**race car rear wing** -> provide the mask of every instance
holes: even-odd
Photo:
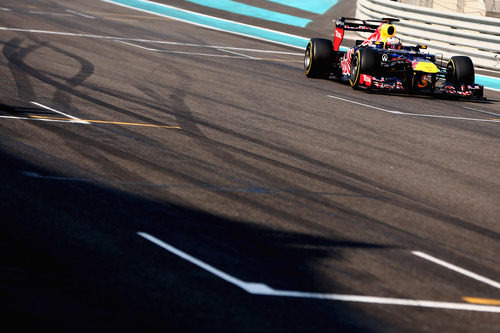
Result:
[[[354,31],[375,32],[382,23],[392,24],[392,22],[398,22],[400,19],[392,18],[383,18],[380,20],[364,20],[353,18],[338,17],[335,21],[334,41],[333,39],[334,50],[338,51],[341,43],[344,37],[344,31]]]

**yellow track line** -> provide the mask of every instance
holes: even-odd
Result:
[[[492,299],[480,298],[466,297],[462,297],[463,300],[469,303],[487,305],[500,305],[500,299]]]
[[[85,122],[93,123],[112,124],[118,125],[137,126],[148,127],[163,128],[176,129],[180,129],[180,127],[178,126],[158,125],[152,124],[138,123],[122,122],[112,121],[96,120],[92,120],[76,119],[74,120]],[[40,119],[57,120],[68,120],[68,122],[73,121],[75,121],[67,118],[59,117],[54,117],[34,116],[30,116],[30,118]]]

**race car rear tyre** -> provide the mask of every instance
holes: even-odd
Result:
[[[306,49],[304,59],[304,68],[306,76],[312,78],[324,78],[328,77],[332,69],[332,65],[334,58],[333,44],[331,40],[318,38],[314,38],[309,41]]]
[[[475,76],[474,67],[472,61],[469,57],[465,56],[454,56],[449,60],[447,67],[446,81],[452,83],[456,85],[465,84],[473,84],[475,80]]]
[[[351,59],[350,78],[350,83],[351,87],[355,89],[359,88],[360,82],[360,78],[361,74],[372,75],[376,74],[377,69],[380,65],[380,57],[379,53],[375,50],[367,48],[359,48],[354,54]]]

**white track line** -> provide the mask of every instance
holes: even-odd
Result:
[[[64,123],[79,124],[91,124],[87,122],[76,121],[68,119],[69,120],[56,119],[36,118],[25,117],[9,116],[0,116],[0,119],[6,119],[25,120],[35,121],[54,122]]]
[[[95,17],[88,15],[72,10],[67,9],[66,12],[79,16],[86,18],[93,19],[95,19]]]
[[[173,51],[165,50],[150,48],[124,41],[120,40],[116,40],[117,42],[134,47],[153,52],[165,53],[174,54],[178,54],[191,55],[209,57],[233,58],[240,59],[247,59],[249,56],[244,57],[240,55],[241,56],[236,56],[217,54],[210,54],[193,52],[181,51]],[[228,51],[224,51],[230,53],[235,53]],[[251,59],[259,59],[251,57],[253,58]],[[219,50],[222,51],[224,50]]]
[[[250,59],[255,60],[259,60],[261,59],[257,58],[244,54],[228,50],[229,49],[224,49],[220,48],[216,50],[218,50],[222,52],[224,52],[236,55],[241,57]]]
[[[331,98],[344,101],[349,103],[358,105],[373,109],[392,114],[407,116],[417,117],[436,118],[440,119],[461,120],[468,121],[485,122],[500,123],[500,119],[489,119],[469,118],[465,117],[443,116],[438,115],[426,114],[409,113],[393,110],[389,110],[371,105],[354,101],[347,99],[331,95],[328,95],[329,98]]]
[[[429,261],[447,268],[461,274],[494,287],[500,290],[500,283],[491,279],[485,277],[467,270],[452,264],[439,259],[422,252],[418,251],[412,251],[412,254]]]
[[[464,106],[463,108],[466,109],[482,113],[495,116],[498,117],[500,117],[500,114],[498,114],[491,112],[486,111],[474,108]]]
[[[120,37],[114,36],[110,36],[87,34],[82,34],[65,32],[49,31],[44,30],[22,29],[16,28],[0,27],[0,30],[7,31],[20,32],[24,32],[40,34],[45,34],[61,36],[102,39],[121,41],[142,42],[157,44],[161,44],[176,45],[185,46],[200,47],[241,51],[245,51],[261,53],[283,54],[284,55],[303,56],[303,53],[287,52],[282,51],[264,50],[245,48],[222,46],[205,45],[201,44],[182,43],[158,40],[153,40],[133,38]]]
[[[443,309],[500,313],[500,306],[481,305],[465,303],[442,302],[423,300],[406,299],[357,295],[336,294],[328,293],[314,293],[286,290],[282,290],[274,289],[265,284],[261,283],[246,282],[230,275],[180,250],[145,232],[137,232],[138,235],[179,257],[220,278],[227,282],[240,288],[251,294],[255,295],[289,297],[327,300],[376,304],[422,307],[427,308]]]
[[[32,101],[31,104],[35,105],[48,110],[56,113],[62,115],[71,119],[70,122],[73,122],[85,124],[90,124],[89,122],[85,121],[70,115],[54,109],[39,103],[35,102]]]

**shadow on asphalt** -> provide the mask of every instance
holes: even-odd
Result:
[[[241,332],[354,331],[373,331],[373,327],[381,327],[352,304],[326,301],[253,296],[171,254],[138,236],[137,231],[147,232],[245,281],[266,283],[265,278],[280,276],[272,282],[277,289],[305,281],[313,288],[316,282],[310,264],[324,257],[336,256],[341,259],[342,249],[351,248],[377,249],[384,246],[323,238],[268,229],[246,222],[225,219],[203,212],[163,202],[156,202],[91,183],[49,180],[26,177],[22,172],[51,173],[0,151],[2,165],[0,199],[2,214],[1,251],[3,255],[1,277],[2,309],[8,321],[1,326],[18,331],[29,329],[59,331],[237,331]]]

